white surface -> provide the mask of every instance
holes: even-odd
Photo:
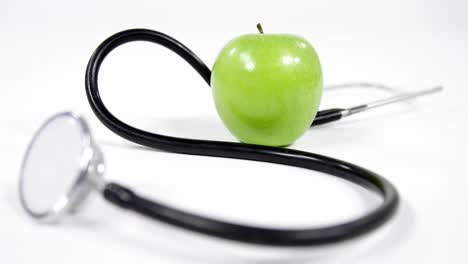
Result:
[[[226,2],[180,1],[75,1],[11,1],[0,2],[0,51],[1,121],[0,140],[2,171],[0,178],[0,263],[77,263],[103,261],[117,263],[351,263],[468,263],[467,163],[468,143],[467,105],[468,31],[467,1],[281,1],[277,3],[245,1]],[[320,225],[345,220],[371,209],[378,201],[375,197],[341,180],[304,170],[252,162],[180,155],[139,149],[112,134],[99,123],[90,110],[84,92],[84,72],[88,58],[96,46],[111,34],[127,28],[144,27],[166,32],[191,48],[210,66],[221,47],[230,39],[241,34],[254,32],[257,21],[262,21],[265,32],[287,32],[302,35],[314,45],[321,59],[327,84],[351,81],[377,81],[398,87],[396,92],[411,91],[439,84],[445,87],[444,93],[380,109],[308,131],[292,148],[310,151],[354,162],[381,174],[397,185],[402,197],[402,204],[396,217],[384,227],[362,239],[325,248],[283,249],[248,246],[199,236],[153,222],[115,208],[96,197],[81,214],[58,226],[41,226],[28,219],[19,206],[17,191],[19,166],[28,142],[43,120],[58,111],[70,109],[83,113],[88,119],[107,160],[107,178],[122,182],[147,195],[189,210],[236,221],[270,225],[291,226]],[[209,89],[191,68],[169,52],[149,43],[133,43],[116,50],[104,64],[101,76],[102,95],[109,108],[128,122],[149,130],[179,136],[234,141],[216,115]],[[345,106],[389,95],[385,92],[366,89],[351,89],[325,92],[322,106]]]

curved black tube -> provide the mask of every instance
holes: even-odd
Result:
[[[134,29],[118,33],[105,40],[94,52],[89,62],[86,73],[86,94],[91,107],[98,118],[105,126],[118,135],[132,142],[148,147],[173,152],[188,154],[241,159],[281,164],[313,170],[333,175],[356,183],[370,189],[383,196],[383,203],[373,211],[366,215],[346,223],[323,228],[311,229],[273,229],[235,224],[199,216],[163,205],[154,201],[150,201],[117,184],[111,183],[107,185],[104,191],[104,197],[115,204],[135,211],[158,220],[190,230],[222,238],[243,242],[277,246],[298,246],[315,245],[336,242],[366,233],[385,223],[395,213],[398,203],[398,193],[391,183],[382,177],[370,171],[351,163],[312,153],[290,149],[238,143],[180,138],[151,133],[131,126],[119,120],[107,109],[101,99],[98,88],[98,73],[101,65],[106,56],[115,48],[130,41],[149,41],[163,46],[173,51],[187,61],[202,77],[209,85],[210,77],[210,71],[202,61],[191,51],[181,43],[171,37],[159,32],[145,29]],[[332,113],[331,119],[335,118]]]

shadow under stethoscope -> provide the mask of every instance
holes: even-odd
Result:
[[[309,262],[324,263],[341,259],[346,260],[364,255],[368,257],[377,256],[393,250],[397,247],[402,245],[409,236],[414,225],[415,217],[410,205],[404,200],[395,218],[389,223],[377,231],[359,238],[332,245],[316,247],[296,248],[278,248],[253,246],[230,242],[185,231],[160,223],[150,222],[137,216],[122,216],[120,211],[99,209],[99,216],[104,211],[120,214],[104,219],[115,219],[130,220],[140,227],[134,234],[130,232],[123,232],[110,226],[105,227],[106,232],[110,239],[125,242],[134,247],[136,246],[150,254],[164,254],[171,257],[187,259],[191,261],[196,260],[205,263],[303,263]],[[191,138],[209,139],[237,142],[218,121],[207,117],[186,118],[165,120],[144,127],[150,130],[156,129],[174,132],[178,137]],[[127,142],[114,142],[99,140],[99,143],[112,147],[130,148],[149,151],[159,151]],[[370,87],[393,93],[398,91],[390,86],[369,84]],[[411,104],[405,101],[403,109],[386,113],[386,117],[407,111]],[[364,122],[366,117],[341,121],[345,125],[358,122]],[[330,91],[338,90],[349,86],[336,85],[326,88]],[[329,124],[315,128],[318,132],[328,130]],[[81,224],[93,228],[93,223],[82,219]],[[105,221],[101,219],[99,225],[95,228],[102,228]],[[358,83],[359,88],[367,87],[365,83]],[[80,220],[76,219],[74,225],[80,224]],[[149,238],[142,240],[145,234]],[[325,142],[315,140],[313,142]]]
[[[166,119],[155,119],[147,118],[147,120],[158,120],[146,122],[142,127],[146,130],[176,137],[207,140],[207,139],[219,141],[238,142],[223,125],[221,119],[211,116],[188,116],[190,117]],[[365,136],[366,128],[362,126],[348,126],[351,124],[363,123],[376,118],[389,118],[403,114],[418,107],[411,101],[401,101],[398,107],[392,109],[386,108],[388,110],[366,115],[353,116],[340,121],[312,127],[298,141],[302,147],[315,149],[316,145],[339,144],[338,139],[344,135],[340,129],[342,127],[346,127],[347,134],[353,134],[353,140],[357,140],[355,136]],[[382,97],[383,94],[396,94],[401,93],[401,90],[394,87],[378,83],[370,82],[356,82],[343,84],[329,85],[324,87],[324,91],[329,93],[329,97],[333,98],[335,92],[341,92],[344,90],[351,94],[372,89],[376,98]],[[160,150],[143,147],[127,141],[114,141],[99,139],[98,142],[103,145],[113,147],[160,151]],[[356,131],[356,133],[349,133],[351,130]],[[334,133],[340,136],[335,138]],[[315,138],[309,141],[309,137]],[[294,144],[288,147],[294,148]],[[325,132],[327,135],[322,137]],[[328,133],[332,133],[331,137]]]
[[[162,255],[172,258],[209,263],[301,263],[309,262],[324,263],[341,259],[346,260],[364,255],[367,257],[388,252],[403,244],[409,236],[414,225],[415,217],[410,205],[406,201],[402,202],[396,217],[386,225],[371,234],[352,240],[326,246],[298,248],[283,248],[254,246],[213,238],[183,230],[157,222],[148,220],[142,217],[123,212],[110,206],[101,199],[96,199],[89,208],[75,217],[67,219],[63,224],[63,228],[68,232],[78,231],[83,232],[98,232],[111,241],[128,244],[129,247],[138,248],[152,256]],[[235,142],[222,125],[209,118],[191,118],[176,120],[164,120],[167,129],[177,131],[181,137],[209,138]],[[159,151],[130,143],[98,140],[99,144],[115,147],[129,148],[150,151]],[[11,195],[9,199],[12,204],[16,204],[20,212],[18,203],[13,200],[16,195]],[[360,119],[351,119],[339,122],[360,122]],[[121,228],[127,224],[133,227],[130,229]],[[321,130],[327,128],[326,125],[316,129]],[[343,87],[331,87],[330,89],[338,89]],[[367,203],[366,199],[363,196],[363,203]],[[125,225],[119,223],[125,220]]]
[[[162,256],[173,259],[204,263],[304,263],[327,263],[331,261],[346,261],[364,256],[368,258],[377,257],[393,251],[404,244],[410,235],[415,225],[415,216],[411,205],[406,201],[402,201],[395,217],[388,223],[379,229],[366,235],[351,240],[325,246],[296,248],[254,246],[210,237],[187,231],[136,215],[111,206],[102,199],[90,198],[94,201],[78,214],[64,219],[56,228],[61,228],[66,232],[90,233],[90,237],[97,232],[111,242],[123,243],[132,248],[138,248],[144,254],[155,257]],[[6,201],[19,212],[21,210],[17,196],[10,191]],[[129,225],[133,228],[123,228]]]
[[[394,251],[398,246],[402,246],[411,233],[415,220],[413,211],[407,202],[403,202],[395,218],[380,229],[370,234],[352,240],[326,246],[298,248],[284,248],[253,246],[231,242],[181,230],[171,226],[148,220],[142,217],[128,213],[125,213],[102,202],[94,201],[94,206],[87,212],[68,219],[60,225],[66,232],[99,233],[111,242],[118,242],[132,248],[137,248],[149,257],[163,256],[171,259],[205,263],[303,263],[327,263],[333,261],[348,260],[361,257],[376,257]],[[128,229],[122,227],[128,224],[133,227]],[[123,226],[121,222],[127,222]]]
[[[384,113],[375,113],[369,116],[363,115],[357,117],[353,117],[329,124],[312,127],[301,136],[296,143],[292,144],[287,148],[295,148],[298,142],[302,150],[315,149],[320,146],[324,147],[332,145],[340,144],[340,137],[344,143],[350,140],[355,141],[359,140],[359,137],[365,137],[369,129],[361,124],[376,118],[390,118],[399,116],[409,111],[409,106],[405,106],[400,109],[393,109]],[[196,116],[176,119],[165,119],[153,122],[149,125],[144,126],[145,130],[151,131],[165,135],[176,137],[195,139],[222,141],[237,143],[238,142],[223,125],[221,121],[209,116]],[[125,140],[111,140],[98,137],[97,142],[101,145],[111,147],[160,152],[167,152],[162,150],[145,147]],[[346,133],[343,133],[342,127],[346,129]],[[346,139],[347,135],[351,138]],[[356,124],[356,126],[350,126]]]

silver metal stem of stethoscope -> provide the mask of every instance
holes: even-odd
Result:
[[[369,103],[363,104],[345,109],[342,112],[342,117],[349,116],[361,112],[371,109],[379,107],[398,102],[409,100],[418,97],[438,92],[444,88],[441,86],[436,86],[431,88],[415,92],[406,93],[398,95],[388,98],[375,101]]]
[[[396,90],[393,87],[379,83],[373,82],[349,82],[351,83],[333,84],[324,86],[324,89],[329,90],[352,87],[369,88],[375,88],[390,91]]]

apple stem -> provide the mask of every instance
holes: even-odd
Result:
[[[264,33],[261,23],[258,23],[257,26],[257,28],[260,34],[264,34]]]

